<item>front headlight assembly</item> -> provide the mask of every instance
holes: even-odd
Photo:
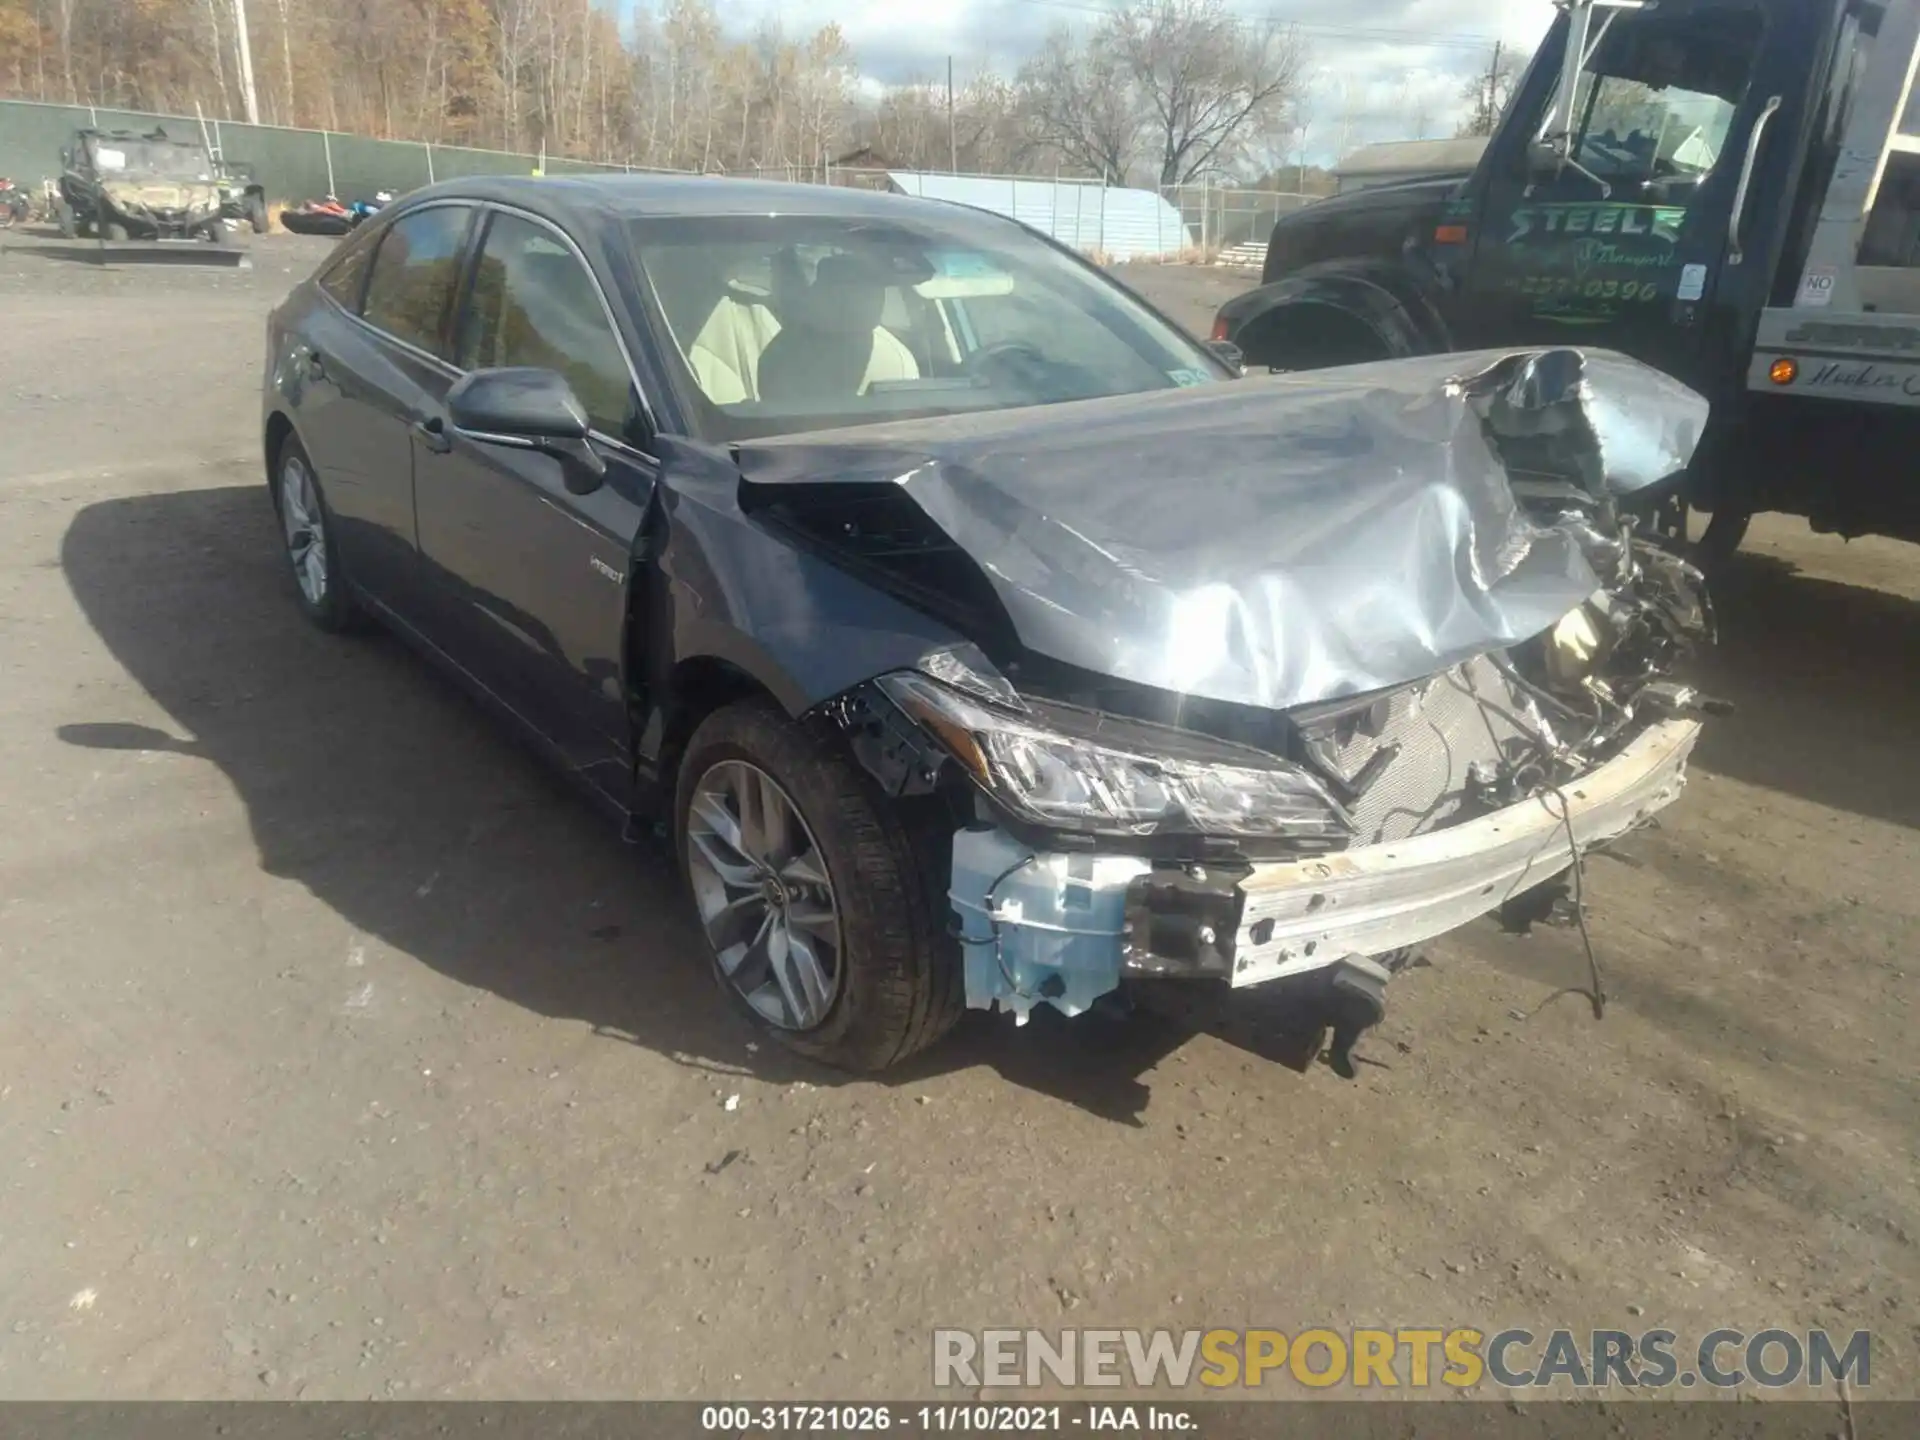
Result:
[[[981,786],[1016,818],[1051,829],[1130,837],[1181,835],[1338,842],[1349,838],[1352,826],[1339,805],[1310,773],[1261,752],[1162,727],[1058,707],[1041,707],[1021,716],[992,707],[919,674],[899,671],[877,681],[883,693],[934,737]]]

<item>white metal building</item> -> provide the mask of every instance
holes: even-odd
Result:
[[[960,203],[1012,217],[1037,228],[1076,250],[1101,253],[1116,260],[1173,256],[1197,244],[1179,209],[1152,191],[1105,186],[1089,181],[962,176],[906,171],[888,171],[889,186],[898,193]]]

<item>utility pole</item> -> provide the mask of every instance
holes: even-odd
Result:
[[[947,114],[949,133],[950,173],[957,174],[957,136],[955,122],[955,109],[953,79],[953,57],[947,56]]]
[[[1499,117],[1497,103],[1497,93],[1499,66],[1502,54],[1502,42],[1496,40],[1488,76],[1488,87],[1486,107],[1487,121],[1487,132],[1490,136],[1497,128]]]
[[[242,95],[245,117],[249,124],[259,124],[259,116],[246,11],[246,0],[233,0],[235,20],[235,35],[238,54]]]

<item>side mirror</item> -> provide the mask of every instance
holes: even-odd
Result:
[[[1241,348],[1233,342],[1224,340],[1208,340],[1207,347],[1215,356],[1224,362],[1238,374],[1245,374],[1245,356]]]
[[[466,375],[448,391],[447,408],[453,427],[465,437],[478,442],[546,452],[563,461],[568,489],[575,494],[592,493],[604,478],[607,467],[588,439],[591,426],[588,416],[565,378],[552,370],[522,367],[477,370]]]

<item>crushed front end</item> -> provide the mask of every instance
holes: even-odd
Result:
[[[997,505],[997,539],[960,544],[1009,602],[998,664],[985,644],[956,646],[860,687],[833,708],[857,755],[896,797],[948,797],[950,919],[963,951],[967,1004],[1026,1016],[1042,1003],[1075,1015],[1128,986],[1173,980],[1284,988],[1303,1029],[1333,1030],[1335,1067],[1349,1074],[1352,1041],[1384,1014],[1384,985],[1417,947],[1493,911],[1525,923],[1563,903],[1583,854],[1636,828],[1678,798],[1708,703],[1677,678],[1686,658],[1714,629],[1702,576],[1628,512],[1682,474],[1703,409],[1632,363],[1559,351],[1492,357],[1420,393],[1433,368],[1395,373],[1413,393],[1388,402],[1378,386],[1320,401],[1309,443],[1363,412],[1386,416],[1394,438],[1443,436],[1426,479],[1284,572],[1292,602],[1252,621],[1246,599],[1275,574],[1251,571],[1225,605],[1190,585],[1167,604],[1189,644],[1184,656],[1154,636],[1154,664],[1210,663],[1207,688],[1143,684],[1124,673],[1145,647],[1100,635],[1122,661],[1102,670],[1021,644],[1072,609],[1068,596],[1138,585],[1146,563],[1122,564],[1110,580],[1077,550],[1045,549],[1051,530]],[[947,490],[915,497],[940,525],[921,531],[892,511],[882,544],[928,575],[942,540],[966,529],[960,460],[946,462]],[[1050,523],[1115,559],[1117,521],[1096,506]],[[830,542],[844,551],[862,532],[837,508]],[[1247,658],[1242,685],[1198,652]],[[1033,583],[1036,555],[1056,562],[1049,594]],[[1303,499],[1296,530],[1311,530],[1316,511]],[[1423,524],[1434,534],[1410,549],[1405,531]],[[1037,619],[1023,625],[1022,600],[1044,602]],[[1354,562],[1377,550],[1392,572]]]

